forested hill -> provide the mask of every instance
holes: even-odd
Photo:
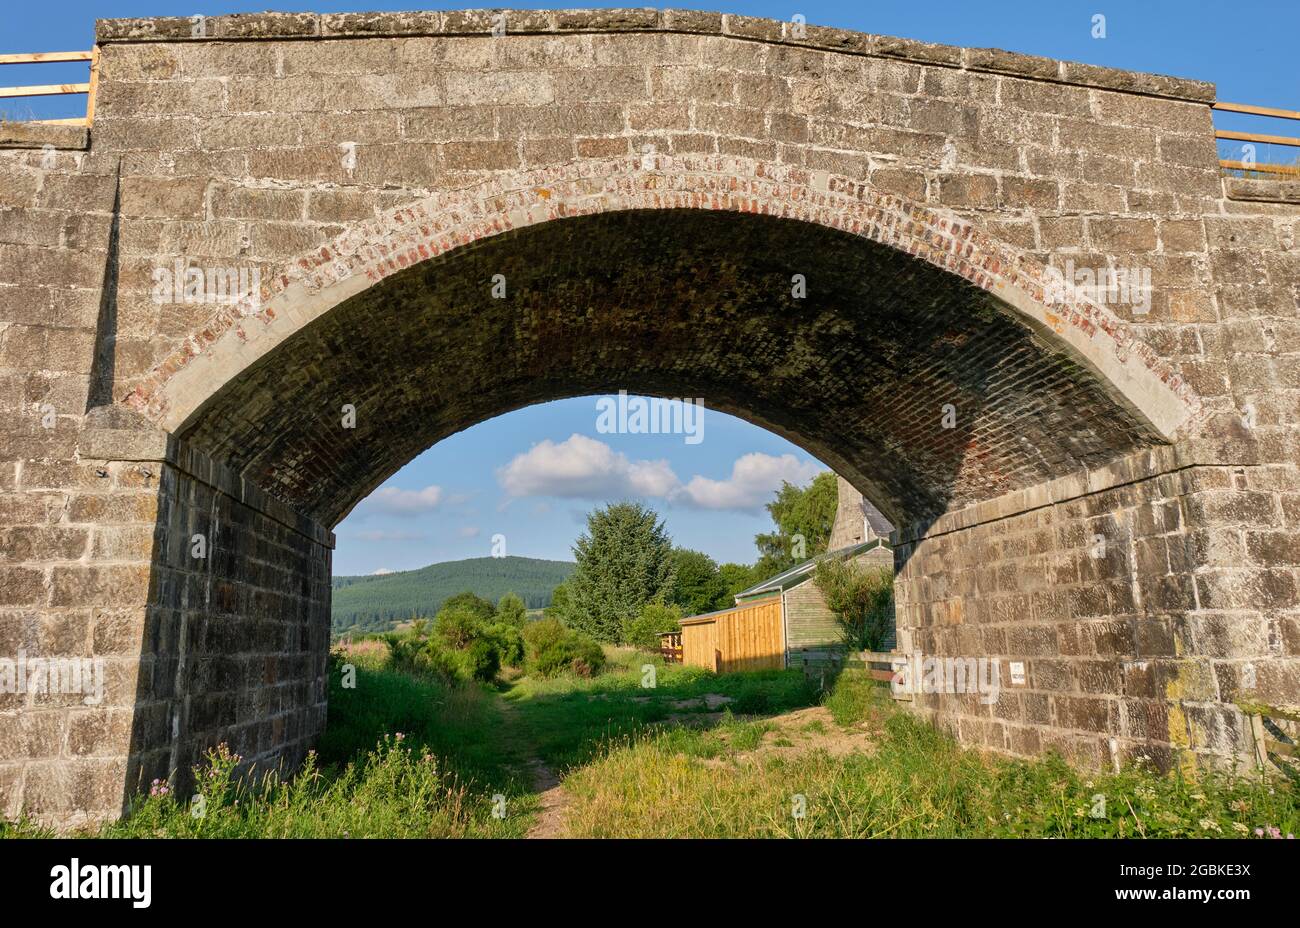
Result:
[[[511,556],[501,558],[485,557],[438,563],[414,570],[381,575],[339,576],[333,578],[332,621],[333,632],[383,630],[416,614],[432,617],[446,598],[468,590],[495,603],[507,591],[518,594],[530,609],[548,606],[553,589],[570,575],[574,568],[574,563]]]

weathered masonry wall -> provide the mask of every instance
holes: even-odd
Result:
[[[104,660],[103,693],[93,707],[78,694],[19,691],[12,679],[0,694],[0,813],[14,817],[23,809],[46,820],[71,823],[121,806],[139,651],[138,630],[146,604],[155,508],[148,482],[128,464],[78,459],[89,398],[101,386],[96,347],[116,188],[116,156],[89,153],[86,130],[5,126],[0,144],[0,656],[12,662],[24,657]]]
[[[5,529],[5,560],[40,565],[7,567],[2,647],[6,656],[85,659],[102,664],[102,686],[74,692],[0,695],[0,813],[76,825],[114,817],[157,777],[185,790],[191,768],[207,749],[224,742],[243,758],[242,770],[292,769],[324,726],[328,643],[331,534],[158,433],[131,431],[93,414],[80,434],[80,460],[67,464],[21,462],[17,492],[5,496],[7,519],[26,523]],[[19,588],[14,579],[29,577],[29,586]]]
[[[969,654],[1026,663],[1028,682],[991,708],[947,697],[921,702],[965,741],[1023,754],[1054,745],[1091,764],[1144,752],[1163,762],[1243,756],[1239,701],[1297,702],[1300,555],[1300,198],[1294,184],[1224,180],[1218,173],[1207,83],[697,11],[506,11],[502,36],[494,13],[264,14],[185,18],[99,22],[100,76],[94,130],[5,125],[0,137],[0,651],[104,658],[109,671],[104,703],[92,707],[66,696],[0,694],[0,810],[70,825],[114,815],[142,782],[179,772],[220,739],[260,766],[296,760],[323,723],[331,524],[427,443],[527,401],[623,388],[695,395],[787,434],[851,479],[899,528],[900,645],[938,655]],[[1150,301],[1041,314],[1030,328],[1009,310],[1008,284],[1038,309],[1047,268],[1133,268],[1150,272]],[[160,292],[157,273],[184,268],[259,272],[257,299],[231,307]],[[363,398],[360,425],[349,443],[332,433],[344,391]],[[796,309],[769,298],[795,271],[808,276],[810,300]],[[504,266],[517,302],[490,301],[476,284]],[[190,556],[192,535],[209,530],[207,558]],[[950,400],[957,427],[932,427]],[[411,353],[448,362],[418,368]]]
[[[933,656],[995,657],[1002,690],[994,703],[969,694],[922,693],[913,702],[968,743],[1026,756],[1051,748],[1080,763],[1105,768],[1145,756],[1159,767],[1250,755],[1249,727],[1235,704],[1244,701],[1282,706],[1300,703],[1300,625],[1294,612],[1297,484],[1291,467],[1197,466],[1164,452],[1139,457],[1091,475],[1088,485],[1061,481],[1026,494],[992,501],[939,523],[899,547],[898,616],[900,651]],[[1025,681],[1013,684],[1012,661],[1023,664]]]
[[[191,769],[211,746],[224,743],[243,759],[243,769],[293,771],[325,724],[329,635],[330,533],[230,477],[199,455],[182,449],[162,471],[149,614],[142,647],[129,780],[145,785],[155,778],[167,778],[184,790]]]

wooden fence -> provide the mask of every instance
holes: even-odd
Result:
[[[0,99],[83,94],[87,95],[86,116],[62,119],[36,120],[43,123],[88,126],[93,122],[94,112],[95,92],[98,81],[98,46],[88,51],[48,52],[9,54],[0,54],[0,65],[46,64],[84,61],[90,63],[89,81],[80,83],[47,84],[0,87]]]
[[[1300,137],[1256,133],[1215,129],[1215,140],[1230,140],[1269,145],[1276,145],[1300,149]],[[1295,177],[1300,177],[1300,167],[1295,164],[1272,164],[1255,161],[1219,159],[1222,169]],[[1287,120],[1300,120],[1300,111],[1289,110],[1226,102],[1216,102],[1212,108],[1217,111],[1238,113]]]
[[[1261,767],[1271,766],[1300,784],[1300,709],[1253,704],[1238,704],[1250,720],[1257,762]]]
[[[704,667],[719,672],[731,672],[783,668],[785,664],[785,648],[781,597],[777,596],[712,613],[682,620],[682,641],[683,661],[686,665]]]

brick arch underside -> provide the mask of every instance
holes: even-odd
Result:
[[[1152,427],[1118,403],[1095,375],[983,288],[925,261],[866,238],[800,220],[728,211],[662,209],[617,211],[544,222],[481,239],[387,276],[298,329],[216,391],[186,423],[182,437],[313,519],[332,526],[373,488],[432,443],[481,421],[535,402],[612,391],[695,397],[790,438],[844,474],[897,524],[931,520],[942,512],[1101,463],[1161,440]],[[341,407],[356,406],[356,429],[341,428]],[[806,299],[791,295],[796,273],[806,280]],[[493,297],[492,279],[504,274],[506,298]],[[955,407],[955,427],[942,428],[943,406]]]

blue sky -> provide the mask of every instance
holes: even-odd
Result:
[[[506,554],[564,559],[590,508],[609,499],[640,498],[660,512],[677,544],[704,550],[720,561],[754,561],[753,536],[772,524],[762,506],[784,479],[803,484],[823,467],[810,456],[783,439],[733,417],[704,408],[699,442],[688,443],[686,434],[620,434],[601,431],[595,396],[537,405],[490,420],[438,443],[400,471],[338,526],[335,573],[367,573],[382,569],[405,569],[440,560],[490,555],[495,534],[504,536]]]
[[[753,560],[752,536],[769,525],[761,506],[782,477],[803,481],[819,468],[811,457],[783,440],[724,414],[705,411],[705,441],[692,445],[679,436],[598,433],[595,398],[579,398],[520,410],[453,436],[416,458],[339,525],[335,569],[340,574],[414,568],[435,561],[489,554],[493,535],[504,535],[507,553],[565,559],[586,510],[605,499],[640,495],[662,512],[677,543],[707,551],[719,560]],[[972,47],[988,47],[1216,82],[1220,100],[1300,110],[1300,82],[1296,46],[1300,30],[1300,1],[1260,0],[1234,8],[1218,2],[1163,0],[1119,3],[1108,0],[1009,0],[1002,2],[887,0],[812,3],[800,2],[675,3],[670,5],[784,19],[801,13],[807,22]],[[319,11],[470,7],[472,3],[441,4],[408,0],[230,0],[171,3],[154,0],[61,0],[57,5],[7,3],[0,29],[0,53],[90,48],[95,17],[213,14],[266,9]],[[35,98],[0,102],[0,112],[14,119],[84,115],[84,98]],[[0,84],[10,85],[85,81],[85,65],[5,66]],[[1217,115],[1220,127],[1295,136],[1296,125],[1231,114]],[[1105,38],[1094,38],[1094,15],[1105,16]],[[515,8],[565,7],[572,3],[520,3]],[[1223,157],[1239,157],[1230,143],[1221,143]],[[1260,149],[1262,161],[1280,154]]]

